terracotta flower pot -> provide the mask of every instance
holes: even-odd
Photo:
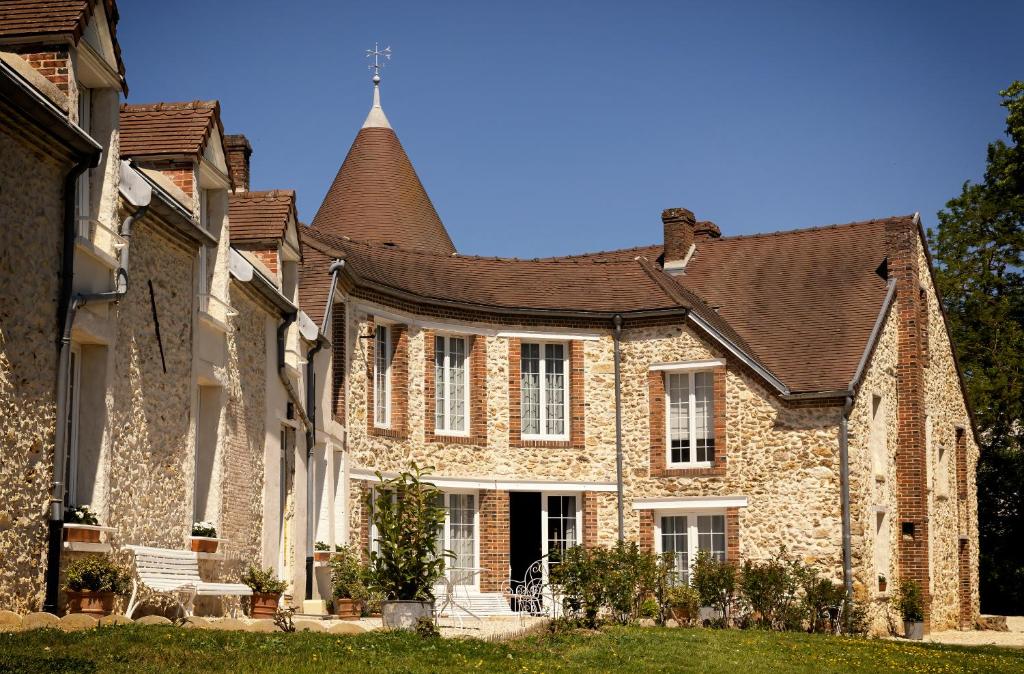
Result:
[[[675,620],[679,625],[683,625],[687,624],[695,618],[688,609],[684,607],[672,606],[669,611],[673,620]]]
[[[91,529],[70,528],[64,527],[64,540],[68,542],[75,542],[96,543],[100,543],[100,531]]]
[[[279,593],[270,594],[258,593],[254,593],[251,597],[251,617],[255,619],[264,618],[273,618],[276,614],[280,597]]]
[[[335,614],[338,618],[350,620],[359,619],[361,612],[360,602],[350,598],[337,598],[333,599]]]
[[[331,551],[321,551],[317,550],[319,551],[314,551],[313,558],[314,556],[314,561],[321,562],[329,561],[331,555]]]
[[[878,583],[878,588],[879,592],[886,592],[887,588],[887,581],[885,580],[879,580]]]
[[[114,597],[114,592],[95,592],[87,590],[79,591],[66,591],[68,603],[68,613],[82,613],[98,617],[110,615],[113,611]]]
[[[218,540],[205,537],[191,537],[191,548],[193,552],[212,553],[216,553],[219,544]]]

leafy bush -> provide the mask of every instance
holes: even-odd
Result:
[[[439,504],[444,495],[434,485],[421,481],[422,471],[412,462],[410,468],[392,479],[385,479],[378,471],[377,476],[381,483],[374,498],[371,494],[367,504],[372,509],[371,518],[377,533],[377,549],[370,552],[370,589],[378,592],[392,600],[434,600],[433,585],[443,577],[446,557],[453,557],[452,552],[437,553],[436,546],[445,519],[445,511]]]
[[[682,625],[692,625],[698,617],[701,604],[699,594],[696,589],[685,583],[680,583],[670,588],[667,595],[667,606],[672,612],[674,618]]]
[[[366,587],[367,569],[362,562],[358,551],[349,546],[343,546],[330,561],[333,593],[334,598],[365,601],[369,594]]]
[[[417,619],[417,622],[415,628],[415,633],[419,636],[426,639],[432,639],[439,638],[441,634],[436,623],[431,617],[422,616]]]
[[[66,568],[66,590],[73,591],[112,592],[116,594],[126,594],[130,591],[131,577],[129,573],[115,564],[109,557],[88,555],[71,561]]]
[[[191,536],[202,537],[216,538],[217,534],[215,526],[211,523],[206,521],[202,521],[193,523]]]
[[[924,618],[924,606],[922,592],[919,584],[914,579],[900,579],[894,598],[894,606],[907,622],[922,622]]]
[[[330,545],[322,541],[316,541],[314,544],[314,550],[323,552],[324,551],[330,551],[331,549]]]
[[[549,558],[549,575],[550,583],[558,588],[562,596],[562,607],[564,616],[571,621],[578,621],[581,625],[592,628],[597,626],[599,613],[605,601],[605,592],[602,562],[598,557],[597,548],[585,548],[581,546],[575,546]]]
[[[254,565],[250,565],[241,578],[242,583],[248,586],[256,594],[281,594],[286,590],[287,586],[286,582],[277,578],[273,568],[269,567],[265,570]]]
[[[698,553],[691,575],[691,583],[697,591],[702,606],[709,606],[717,610],[721,615],[721,625],[726,626],[731,625],[737,590],[739,585],[738,572],[736,566],[730,562],[716,559],[707,550]]]
[[[96,513],[92,511],[89,505],[81,505],[79,506],[69,506],[65,509],[63,521],[66,523],[91,525],[96,526],[100,524]]]
[[[785,548],[781,548],[775,558],[762,563],[745,560],[742,569],[740,587],[743,596],[752,614],[751,618],[756,625],[768,629],[799,629],[802,615],[797,602],[797,592],[800,586],[803,569],[799,562],[785,559]]]

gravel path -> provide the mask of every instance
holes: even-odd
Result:
[[[1007,625],[1010,631],[1004,632],[984,630],[959,631],[955,630],[935,632],[925,637],[924,641],[957,645],[992,645],[1008,647],[1024,648],[1024,617],[1007,617]]]

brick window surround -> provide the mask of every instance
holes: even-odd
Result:
[[[667,434],[665,378],[666,372],[655,370],[648,371],[650,448],[650,473],[652,477],[702,476],[725,476],[727,464],[726,407],[725,389],[726,369],[722,366],[709,368],[713,373],[713,419],[715,442],[715,458],[711,467],[667,467],[667,457],[666,438]]]
[[[486,570],[480,574],[480,591],[485,592],[494,592],[501,591],[507,579],[510,561],[509,504],[509,492],[502,490],[480,490],[479,495],[479,565]]]
[[[425,330],[424,364],[425,404],[424,426],[426,442],[437,442],[451,444],[487,445],[487,346],[485,337],[481,335],[465,335],[469,348],[469,396],[467,413],[469,417],[469,435],[435,434],[436,391],[435,372],[435,331]]]
[[[584,357],[582,341],[574,340],[568,342],[569,360],[568,385],[569,403],[569,440],[524,440],[521,436],[521,350],[522,340],[518,338],[509,338],[508,372],[509,376],[509,440],[511,446],[520,447],[571,448],[585,449]]]
[[[597,513],[598,501],[598,493],[588,491],[582,493],[582,513],[583,521],[582,538],[583,546],[587,548],[598,547],[598,517]]]
[[[369,338],[365,340],[367,352],[367,397],[366,416],[367,428],[370,435],[400,439],[404,439],[408,436],[407,421],[408,397],[408,328],[404,325],[389,324],[392,353],[390,372],[391,415],[390,424],[387,428],[378,427],[374,421],[374,381],[375,339]],[[369,336],[375,334],[376,326],[375,320],[371,316],[367,322]]]
[[[740,563],[739,530],[739,507],[727,507],[725,511],[726,545],[726,561],[735,564]],[[642,550],[648,552],[654,552],[657,548],[655,537],[655,525],[656,510],[641,510],[639,514],[640,539],[639,543]],[[721,514],[720,513],[707,513],[710,514]]]

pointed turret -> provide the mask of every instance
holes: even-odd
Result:
[[[455,247],[380,104],[380,76],[375,74],[372,106],[312,223],[312,227],[320,231],[364,241],[393,244],[401,247],[447,254],[455,253]]]

